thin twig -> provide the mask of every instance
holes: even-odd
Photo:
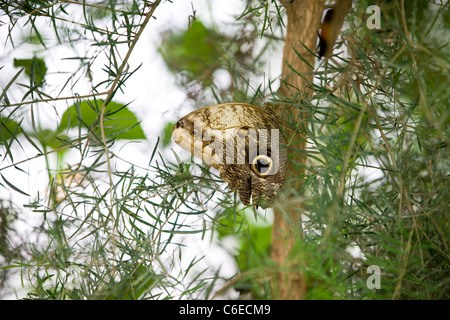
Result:
[[[23,101],[23,102],[5,105],[0,105],[0,108],[14,107],[29,104],[38,103],[49,102],[65,100],[78,99],[83,99],[88,98],[95,97],[108,94],[108,92],[103,92],[99,93],[96,93],[84,95],[79,95],[67,97],[60,97],[45,99],[27,101]]]
[[[65,145],[59,148],[48,151],[44,153],[39,153],[32,157],[30,157],[21,161],[16,162],[1,168],[0,167],[0,171],[13,167],[31,160],[57,152],[70,148],[71,148],[81,143],[80,141],[77,141],[71,144]]]

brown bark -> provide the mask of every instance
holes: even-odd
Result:
[[[305,46],[312,52],[316,52],[317,35],[320,27],[321,17],[324,7],[324,1],[318,0],[280,0],[286,9],[288,19],[283,58],[282,75],[282,84],[277,92],[283,95],[297,98],[300,103],[301,96],[311,94],[310,89],[305,85],[313,80],[312,75],[299,76],[296,72],[301,74],[314,71],[307,64],[314,66],[315,56],[308,51]],[[289,197],[283,202],[274,207],[275,214],[273,227],[271,256],[273,261],[279,265],[279,271],[273,279],[274,299],[304,299],[306,291],[306,285],[305,280],[300,271],[300,266],[304,264],[298,254],[290,254],[291,250],[297,242],[301,232],[295,232],[295,228],[301,228],[301,214],[300,205],[289,205]],[[305,132],[297,132],[293,130],[288,130],[288,147],[290,160],[288,165],[286,189],[293,188],[297,190],[301,187],[301,182],[294,178],[298,177],[299,173],[294,163],[306,164],[305,154],[297,151],[305,149]],[[289,106],[280,109],[280,117],[285,120],[289,113],[301,124],[304,120],[307,114]],[[308,64],[299,58],[298,54],[309,63]]]

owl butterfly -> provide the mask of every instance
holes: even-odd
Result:
[[[278,191],[282,188],[286,169],[287,153],[284,140],[278,126],[280,122],[274,111],[268,107],[262,109],[249,104],[233,103],[227,103],[204,107],[187,114],[174,125],[172,136],[173,140],[182,148],[192,153],[195,157],[199,158],[219,171],[221,179],[228,183],[230,189],[238,192],[240,199],[244,205],[250,205],[250,198],[253,206],[265,208],[272,206]]]

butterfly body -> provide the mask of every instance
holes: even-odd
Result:
[[[185,150],[190,152],[219,171],[222,179],[228,183],[230,190],[237,191],[243,204],[249,205],[251,198],[253,205],[265,208],[272,205],[277,193],[283,186],[286,167],[287,155],[284,139],[278,127],[279,121],[275,113],[269,109],[262,109],[249,104],[233,103],[227,103],[200,108],[186,115],[175,124],[172,135],[174,141]]]

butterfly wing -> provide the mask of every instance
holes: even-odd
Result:
[[[279,121],[274,114],[263,109],[247,104],[229,104],[212,105],[193,111],[181,119],[175,124],[173,132],[173,139],[179,145],[219,171],[222,179],[227,182],[231,191],[237,191],[243,204],[259,206],[264,208],[272,206],[278,190],[282,189],[286,168],[287,156],[284,140],[278,128]]]

